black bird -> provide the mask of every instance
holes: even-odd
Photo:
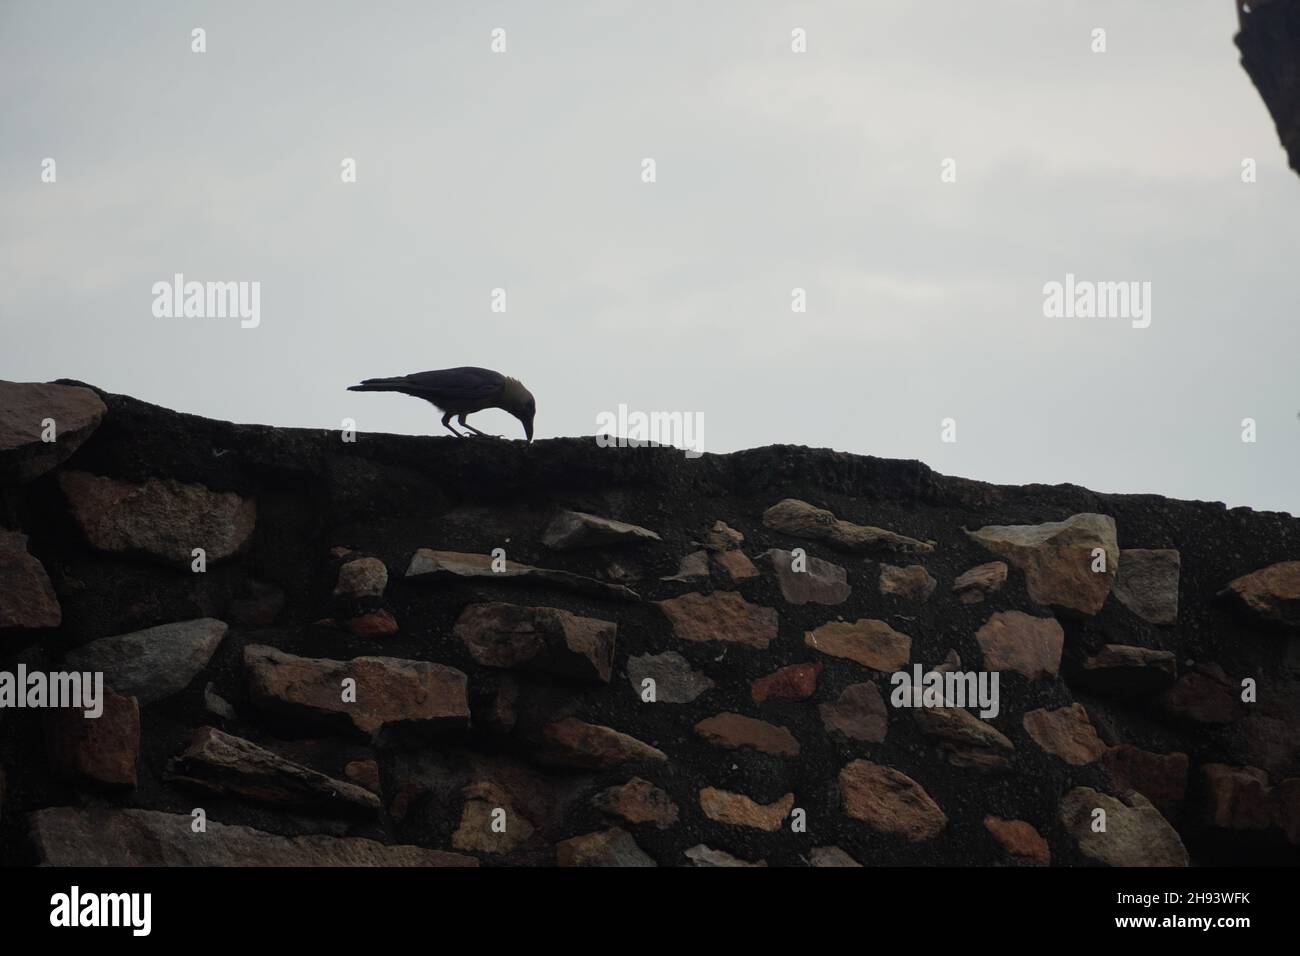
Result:
[[[492,370],[476,367],[459,367],[421,372],[399,377],[365,379],[360,384],[349,387],[349,391],[375,391],[396,392],[427,400],[443,411],[442,424],[459,437],[468,437],[452,427],[450,421],[454,415],[460,425],[477,435],[486,435],[465,421],[468,414],[489,408],[501,408],[521,421],[528,441],[532,441],[536,407],[534,397],[520,381]]]

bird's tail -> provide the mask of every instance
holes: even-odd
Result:
[[[400,378],[372,378],[364,380],[359,384],[348,387],[348,391],[401,391],[411,384],[404,379]]]

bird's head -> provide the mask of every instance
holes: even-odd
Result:
[[[511,378],[507,378],[502,394],[501,407],[519,420],[523,425],[526,437],[530,443],[533,439],[533,428],[536,409],[536,402],[530,391],[518,380]]]

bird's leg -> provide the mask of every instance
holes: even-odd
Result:
[[[485,433],[471,425],[466,421],[466,413],[458,416],[456,420],[463,427],[474,433],[476,435],[484,437],[500,437]]]
[[[442,424],[455,435],[459,438],[467,437],[456,430],[451,424],[452,413],[448,412],[442,418]],[[463,419],[462,415],[462,424],[464,424]]]

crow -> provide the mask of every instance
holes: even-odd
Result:
[[[533,396],[520,381],[492,370],[476,367],[458,367],[447,369],[421,372],[399,377],[365,379],[360,384],[348,387],[350,391],[375,391],[396,392],[427,400],[444,412],[441,423],[457,437],[469,437],[454,428],[450,422],[454,415],[460,425],[476,435],[486,435],[466,422],[467,414],[490,408],[500,408],[517,418],[523,425],[527,441],[532,442],[536,404]]]

